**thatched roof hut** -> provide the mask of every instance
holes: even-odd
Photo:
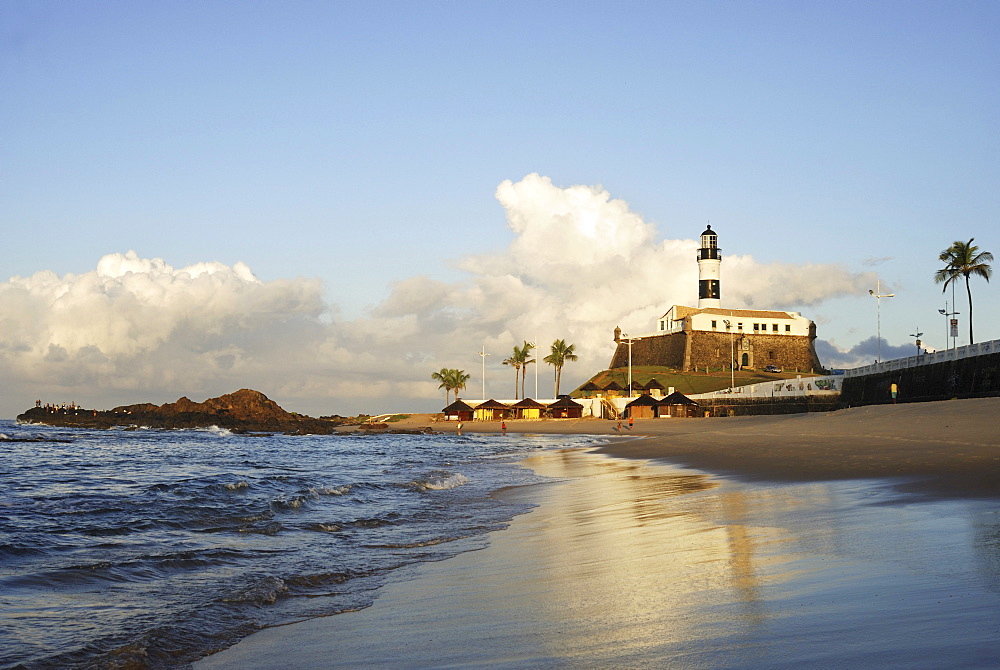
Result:
[[[637,380],[633,380],[628,387],[630,395],[636,394],[641,395],[645,389],[644,385]]]
[[[456,421],[463,422],[472,420],[474,412],[473,408],[460,399],[455,399],[457,400],[442,410],[445,421]]]
[[[659,402],[648,395],[643,394],[630,402],[625,406],[625,414],[633,419],[654,418],[658,417],[658,412]]]
[[[651,378],[644,386],[644,391],[650,394],[655,395],[662,395],[665,390],[666,390],[664,386],[654,378]]]
[[[477,406],[474,411],[475,420],[484,420],[488,421],[497,420],[501,420],[509,417],[511,413],[511,407],[494,399],[490,399]]]
[[[579,390],[583,395],[583,397],[588,398],[594,397],[595,395],[603,390],[602,388],[592,381],[588,381],[587,383],[582,386]]]
[[[603,387],[603,391],[609,396],[616,396],[620,395],[623,388],[619,383],[615,381],[611,381]]]
[[[574,401],[568,396],[563,396],[555,402],[548,405],[548,408],[551,413],[553,418],[581,418],[583,413],[583,405]]]
[[[691,399],[680,392],[676,391],[659,401],[659,416],[682,417],[692,417],[697,415],[698,405],[695,401]]]
[[[525,398],[512,406],[513,417],[520,419],[540,419],[543,412],[547,406],[530,398]]]

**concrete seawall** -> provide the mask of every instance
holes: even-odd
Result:
[[[963,398],[1000,396],[1000,352],[852,377],[843,378],[840,400],[843,405],[852,406],[892,403],[891,384],[897,384],[897,402],[915,402]]]

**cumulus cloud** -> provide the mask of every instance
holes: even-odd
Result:
[[[26,278],[14,277],[0,287],[0,310],[3,314],[0,335],[0,358],[11,375],[37,386],[79,388],[79,392],[171,386],[202,388],[216,375],[237,374],[271,362],[265,351],[271,346],[280,351],[283,343],[296,340],[296,331],[304,325],[315,325],[325,309],[318,280],[259,282],[242,262],[231,267],[209,262],[176,270],[161,259],[143,259],[130,252],[110,254],[100,259],[94,272],[60,277],[47,270]]]
[[[428,375],[441,367],[459,367],[473,374],[467,397],[479,395],[482,345],[489,354],[487,395],[511,396],[514,375],[498,363],[522,340],[539,341],[542,355],[556,337],[574,343],[581,359],[564,370],[564,388],[605,367],[613,351],[612,332],[617,324],[632,334],[652,331],[656,320],[673,304],[697,304],[696,238],[671,239],[600,186],[555,186],[549,178],[532,173],[517,182],[503,181],[495,192],[514,238],[507,249],[457,260],[466,277],[452,284],[419,275],[394,283],[384,301],[362,318],[339,321],[324,300],[320,280],[300,278],[261,282],[245,264],[201,263],[176,270],[162,259],[142,259],[133,252],[108,254],[89,273],[62,276],[46,271],[0,284],[0,360],[18,385],[40,395],[47,389],[99,407],[103,398],[166,401],[183,394],[198,398],[249,386],[261,390],[292,409],[317,414],[390,409],[437,410],[442,396]],[[749,256],[726,256],[723,267],[723,300],[734,307],[797,308],[865,289],[871,279],[835,265],[760,264]],[[540,396],[551,395],[551,368],[542,366]]]

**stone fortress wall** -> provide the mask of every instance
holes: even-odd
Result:
[[[693,331],[686,327],[683,331],[669,334],[644,336],[632,341],[632,366],[664,366],[686,371],[708,368],[729,368],[733,351],[738,367],[760,369],[769,364],[787,370],[818,372],[822,367],[814,348],[815,330],[808,336],[761,334],[733,334],[731,344],[729,332]],[[626,368],[629,362],[629,345],[619,340],[609,368]]]

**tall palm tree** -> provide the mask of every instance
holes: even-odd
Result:
[[[464,389],[471,376],[463,370],[443,368],[439,371],[431,374],[432,379],[441,382],[438,388],[444,388],[446,392],[446,405],[448,405],[449,393],[454,390],[456,399],[458,398],[457,394],[459,390]]]
[[[561,374],[564,363],[577,360],[578,356],[574,353],[575,345],[566,343],[564,339],[557,339],[552,344],[550,349],[551,353],[543,359],[547,363],[554,366],[555,372],[555,397],[558,398],[561,380]]]
[[[456,400],[458,400],[458,391],[466,389],[467,382],[471,379],[471,375],[462,370],[456,369],[451,369],[450,374],[452,386],[452,390],[454,391]]]
[[[520,353],[522,359],[523,370],[521,376],[521,398],[526,397],[525,392],[525,382],[527,374],[527,369],[528,365],[536,363],[535,359],[530,358],[531,352],[535,347],[535,345],[524,340]]]
[[[945,267],[937,271],[934,276],[935,283],[944,283],[943,290],[960,277],[964,277],[967,290],[969,305],[969,323],[970,345],[974,343],[972,312],[973,308],[971,289],[969,281],[970,276],[975,275],[982,277],[988,282],[992,274],[992,269],[989,263],[993,261],[993,255],[986,251],[979,251],[979,247],[973,244],[974,238],[970,238],[969,242],[954,241],[951,246],[939,254],[939,260],[945,263]]]
[[[515,371],[515,383],[514,387],[515,391],[515,400],[517,397],[517,393],[519,386],[519,377],[520,365],[513,356],[503,359],[502,364],[507,365],[514,367]]]
[[[432,379],[440,382],[438,389],[444,388],[446,392],[446,407],[449,403],[449,396],[452,386],[450,377],[452,370],[443,368],[439,371],[431,374]]]
[[[520,372],[523,362],[523,358],[520,350],[516,344],[513,348],[513,354],[502,361],[502,365],[509,365],[515,369],[514,399],[518,399],[519,397],[518,393],[520,377]]]

